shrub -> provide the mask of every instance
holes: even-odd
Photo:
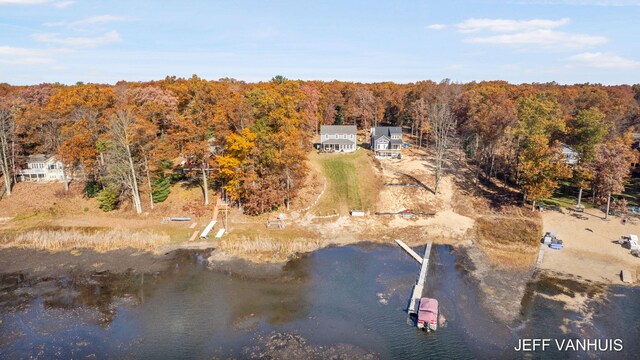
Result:
[[[88,198],[93,198],[97,196],[101,189],[100,188],[99,184],[94,180],[90,180],[85,184],[84,191],[84,192]]]
[[[114,210],[118,206],[121,189],[120,185],[114,184],[110,184],[106,187],[97,194],[96,198],[99,204],[100,209],[106,212]]]

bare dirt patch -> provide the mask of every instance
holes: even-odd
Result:
[[[595,209],[588,209],[583,220],[568,213],[549,211],[543,213],[543,231],[555,231],[564,243],[564,248],[558,251],[543,247],[545,253],[541,268],[557,273],[574,275],[580,279],[606,283],[621,284],[620,274],[621,270],[626,269],[630,270],[636,282],[640,271],[640,259],[631,255],[629,250],[616,243],[621,235],[640,234],[640,224],[629,221],[623,224],[620,218],[614,217],[604,220],[604,213]]]

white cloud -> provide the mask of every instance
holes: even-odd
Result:
[[[514,32],[531,31],[545,29],[552,29],[569,24],[571,20],[568,18],[564,18],[557,20],[538,19],[524,20],[496,19],[491,19],[483,18],[479,19],[471,18],[457,24],[456,26],[460,32],[466,33],[479,32],[485,30],[495,32]]]
[[[615,54],[598,52],[585,52],[571,56],[565,59],[577,65],[600,68],[611,69],[634,69],[640,67],[640,61],[633,60],[624,58]]]
[[[433,24],[425,26],[425,29],[436,30],[442,30],[446,28],[448,26],[444,24]]]
[[[0,46],[0,63],[5,64],[17,65],[24,64],[44,64],[51,63],[55,61],[47,56],[46,52],[40,50],[25,48],[19,48],[7,46]]]
[[[89,37],[59,37],[58,34],[47,33],[35,34],[32,36],[34,40],[42,42],[74,47],[95,47],[99,45],[103,45],[122,41],[117,31],[110,31],[101,36]]]
[[[24,48],[19,48],[7,46],[0,46],[0,56],[2,55],[21,56],[31,56],[38,55],[41,53],[39,50]]]
[[[607,38],[602,36],[595,36],[583,34],[575,34],[550,30],[536,30],[511,34],[507,34],[468,38],[463,41],[470,43],[521,46],[538,46],[560,50],[567,49],[577,49],[593,47],[608,42]]]
[[[46,23],[42,25],[53,27],[60,26],[65,26],[73,28],[82,27],[102,23],[107,23],[119,21],[125,21],[130,18],[123,16],[103,15],[98,16],[94,16],[75,21],[69,22],[56,22]]]

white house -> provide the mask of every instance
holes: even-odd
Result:
[[[356,151],[356,135],[357,129],[355,125],[323,125],[321,128],[321,136],[320,140],[321,146],[321,150],[326,151],[353,152]]]
[[[65,179],[64,165],[53,156],[41,154],[27,156],[27,168],[18,170],[17,175],[19,181],[43,182],[56,181],[61,181]]]
[[[566,144],[562,143],[560,148],[564,158],[563,160],[567,165],[571,165],[572,166],[578,163],[579,158],[579,154]]]
[[[371,138],[370,147],[375,153],[377,158],[401,158],[401,150],[403,145],[402,134],[402,127],[373,127],[371,130]]]

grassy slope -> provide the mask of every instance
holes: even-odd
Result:
[[[337,212],[343,214],[351,210],[375,210],[375,205],[378,197],[380,182],[373,170],[374,164],[364,150],[360,149],[354,153],[348,154],[314,154],[311,159],[318,164],[327,180],[327,190],[314,211],[319,215],[325,215]]]

